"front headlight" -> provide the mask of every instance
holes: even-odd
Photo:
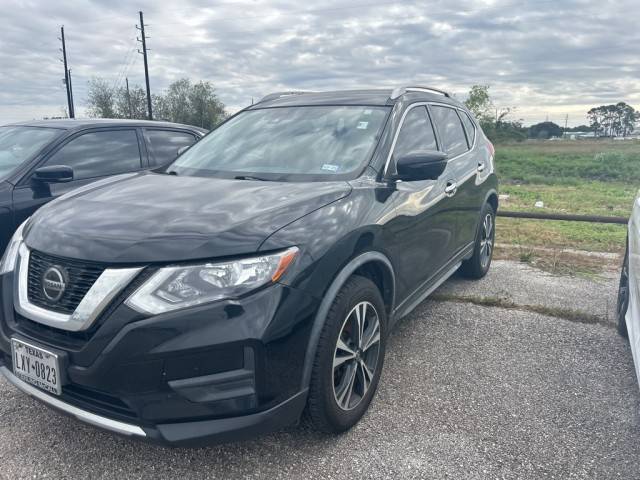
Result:
[[[173,266],[162,268],[155,273],[127,299],[126,305],[142,313],[155,315],[166,312],[185,308],[222,299],[235,298],[269,283],[277,281],[284,273],[299,252],[295,246],[284,251],[268,255],[225,262],[183,266]]]
[[[19,248],[23,240],[22,234],[25,226],[29,219],[27,219],[16,230],[9,243],[0,262],[0,275],[14,271],[18,254]]]

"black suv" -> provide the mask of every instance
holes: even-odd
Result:
[[[78,187],[107,176],[166,165],[177,157],[179,149],[191,146],[207,132],[202,129],[174,123],[122,120],[48,120],[19,123],[0,127],[0,255],[16,228],[38,208],[49,201]]]
[[[89,423],[129,436],[175,445],[188,445],[237,439],[296,423],[306,408],[316,428],[336,433],[352,427],[368,409],[382,372],[387,339],[393,326],[457,269],[476,279],[486,274],[491,261],[498,196],[492,146],[466,108],[444,92],[424,87],[406,87],[390,90],[274,94],[231,117],[162,171],[126,174],[80,188],[42,208],[14,234],[0,268],[0,370],[15,386],[49,405]]]

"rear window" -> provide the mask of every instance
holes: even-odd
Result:
[[[452,157],[466,152],[468,148],[466,136],[460,119],[455,109],[441,106],[430,106],[432,112],[434,121],[443,143],[442,149]]]
[[[183,147],[187,147],[193,145],[196,140],[193,134],[186,132],[182,132],[169,130],[149,129],[145,129],[145,135],[150,155],[149,159],[151,166],[160,166],[165,165],[177,158],[179,150]]]
[[[475,126],[471,120],[467,113],[459,112],[461,118],[464,125],[468,140],[469,148],[473,145],[475,140],[476,130]]]

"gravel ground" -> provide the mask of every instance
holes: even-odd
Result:
[[[339,437],[320,436],[304,425],[252,441],[196,450],[168,449],[131,441],[92,429],[51,411],[0,381],[0,478],[253,478],[637,478],[640,470],[640,396],[629,349],[613,328],[577,323],[522,311],[482,307],[465,303],[426,301],[401,323],[390,339],[382,382],[369,414],[351,431]],[[565,295],[565,303],[585,311],[602,312],[601,298],[610,298],[614,280],[595,282],[552,277],[537,271],[524,271],[519,264],[497,261],[490,276],[475,285],[455,278],[443,286],[442,291],[463,295],[492,295],[507,288],[513,298],[526,303],[556,301],[558,295]]]

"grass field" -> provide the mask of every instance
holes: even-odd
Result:
[[[496,166],[501,183],[500,193],[509,195],[508,200],[501,200],[501,209],[508,210],[622,216],[629,216],[636,193],[640,187],[640,142],[636,141],[539,141],[496,146]],[[518,245],[566,248],[608,252],[619,252],[623,251],[626,232],[624,226],[616,225],[575,222],[543,221],[499,218],[498,222],[499,242]],[[544,202],[544,208],[537,208],[533,205],[538,201]]]

